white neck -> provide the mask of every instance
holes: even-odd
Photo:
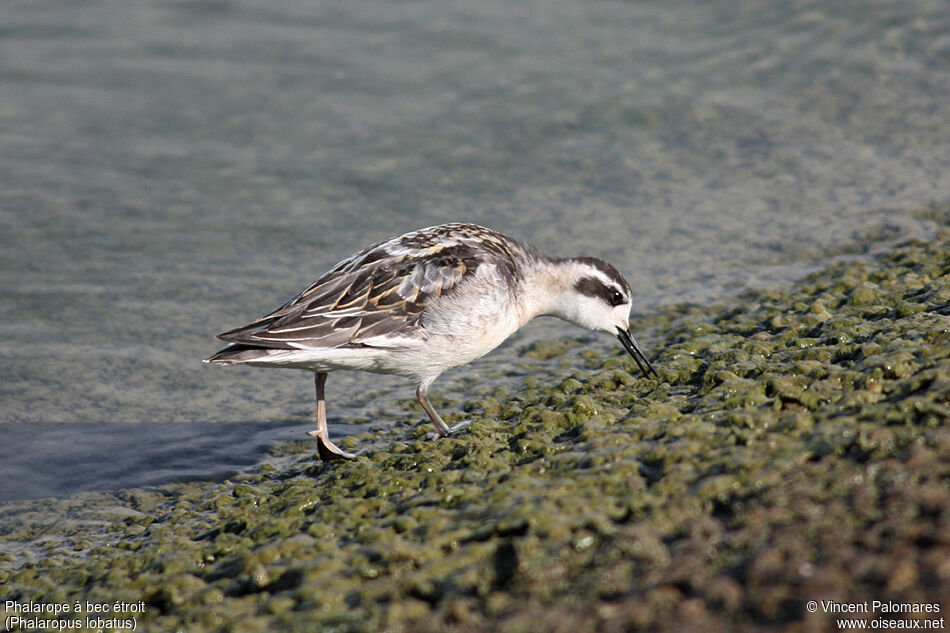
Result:
[[[570,315],[565,312],[565,305],[570,303],[563,300],[564,293],[571,291],[577,277],[576,270],[577,264],[566,259],[537,260],[526,272],[520,288],[522,294],[520,298],[519,320],[521,326],[538,316],[554,316],[570,321]]]

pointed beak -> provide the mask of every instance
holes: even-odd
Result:
[[[659,376],[651,365],[641,347],[629,331],[618,327],[617,330],[617,336],[628,353],[632,356],[643,373],[647,377],[651,372],[655,378]]]

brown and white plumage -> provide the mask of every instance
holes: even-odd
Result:
[[[231,345],[208,358],[205,362],[298,368],[316,372],[319,450],[324,460],[349,456],[328,440],[322,389],[328,370],[353,369],[407,376],[417,382],[417,397],[441,436],[451,432],[428,402],[427,388],[443,371],[466,363],[490,351],[529,320],[540,315],[558,316],[587,328],[607,331],[618,336],[643,370],[652,370],[629,331],[627,322],[632,298],[629,285],[612,266],[595,258],[553,258],[528,245],[490,229],[471,224],[455,223],[427,228],[374,244],[340,262],[305,290],[273,312],[242,327],[218,335]]]
[[[433,227],[374,244],[343,260],[309,287],[275,311],[245,326],[220,334],[220,339],[244,346],[239,352],[255,351],[239,359],[244,363],[267,356],[267,349],[359,348],[364,347],[387,348],[410,344],[426,331],[421,324],[427,308],[433,309],[481,271],[481,276],[512,291],[519,279],[516,258],[544,256],[534,249],[489,230],[471,225],[455,224]]]

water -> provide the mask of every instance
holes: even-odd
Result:
[[[0,434],[0,500],[141,485],[188,477],[214,477],[256,462],[273,442],[300,438],[312,405],[312,381],[302,373],[202,366],[200,359],[218,349],[212,334],[244,323],[279,305],[342,257],[377,239],[445,221],[472,220],[518,236],[554,253],[602,255],[628,274],[644,314],[670,303],[727,301],[743,290],[789,282],[839,256],[865,256],[906,238],[932,235],[950,198],[950,15],[944,2],[517,2],[151,2],[5,2],[0,7]],[[422,415],[409,405],[412,389],[403,379],[335,373],[328,384],[331,422],[386,423]],[[482,375],[499,383],[516,380],[500,371],[526,341],[545,336],[588,336],[567,325],[545,320],[531,325],[495,354],[440,380],[432,390],[456,403]]]
[[[225,478],[252,466],[267,455],[272,445],[288,436],[300,436],[313,427],[280,420],[260,422],[168,424],[116,423],[110,422],[57,424],[40,422],[0,424],[0,460],[3,464],[4,481],[15,481],[18,488],[3,490],[4,500],[69,494],[90,489],[90,483],[118,482],[123,487],[146,487],[181,478],[186,474],[211,478]],[[366,430],[365,424],[352,427],[334,427],[335,434]],[[202,465],[196,473],[195,463]]]

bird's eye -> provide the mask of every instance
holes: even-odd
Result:
[[[618,306],[624,303],[624,297],[620,292],[616,291],[612,291],[609,297],[609,301],[611,306]]]

